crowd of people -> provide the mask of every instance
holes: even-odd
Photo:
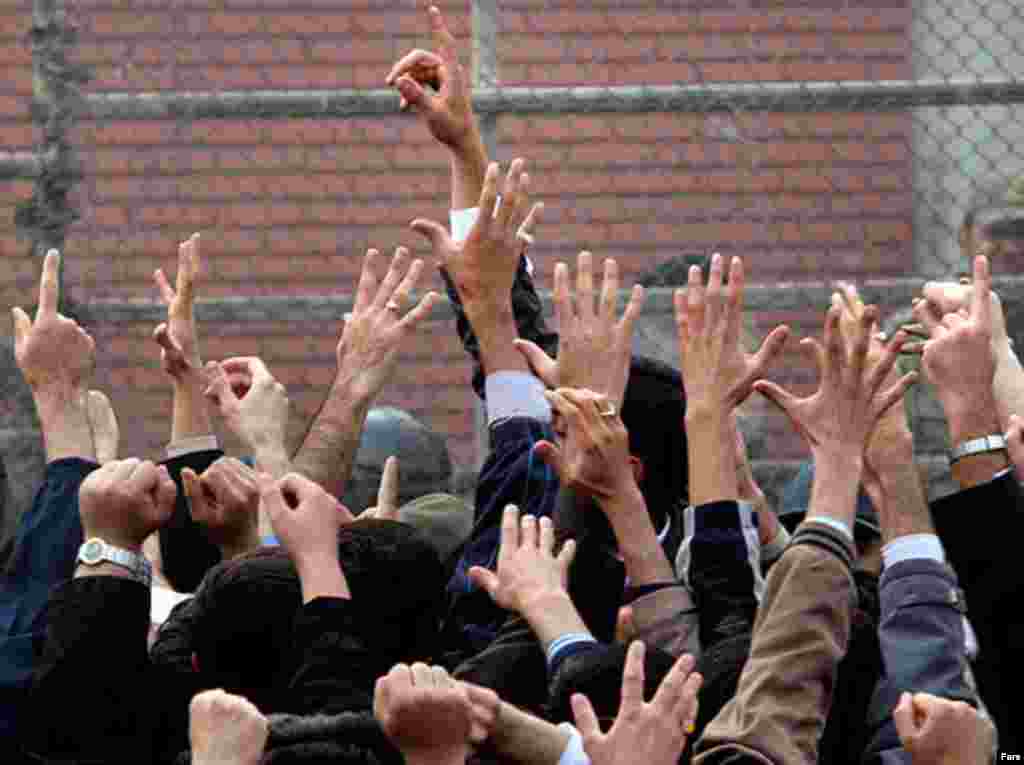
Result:
[[[379,494],[352,491],[358,450],[372,406],[440,295],[413,296],[425,265],[399,246],[390,260],[369,251],[337,347],[337,373],[297,452],[286,448],[289,395],[261,360],[250,356],[203,362],[194,306],[200,270],[199,235],[181,244],[175,284],[156,272],[168,319],[153,334],[174,393],[169,446],[162,462],[118,457],[116,402],[90,387],[97,346],[86,330],[58,312],[59,253],[46,255],[34,319],[14,308],[15,357],[34,398],[48,459],[43,484],[3,553],[0,598],[0,762],[76,763],[527,763],[531,765],[896,763],[968,765],[1024,754],[1012,687],[1024,625],[1019,603],[1024,571],[1012,561],[1024,528],[1019,476],[1024,476],[1024,372],[1008,340],[1002,304],[991,288],[992,241],[982,227],[971,240],[973,275],[958,282],[928,284],[913,305],[914,322],[886,337],[880,314],[850,285],[839,285],[824,316],[823,335],[799,341],[819,373],[816,392],[801,398],[768,379],[791,331],[780,325],[751,352],[742,339],[745,263],[714,254],[675,294],[679,369],[633,354],[632,333],[646,296],[638,285],[621,310],[619,266],[586,253],[553,269],[554,328],[543,317],[528,252],[543,206],[531,203],[526,161],[516,158],[503,175],[486,154],[453,37],[436,7],[429,10],[435,50],[413,50],[386,77],[451,159],[451,225],[416,219],[444,278],[460,338],[477,365],[472,385],[485,402],[490,444],[469,508],[442,492],[403,492],[404,466],[380,446]],[[803,507],[779,520],[755,481],[737,422],[737,409],[754,393],[778,405],[810,448],[814,479]],[[919,373],[899,371],[899,357],[915,353],[945,412],[957,493],[928,505],[902,400]],[[245,454],[226,456],[214,435],[213,416],[245,446]]]

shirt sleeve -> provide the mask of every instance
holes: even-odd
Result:
[[[513,371],[499,371],[487,376],[485,383],[488,423],[491,426],[513,417],[525,417],[548,423],[552,418],[550,405],[544,397],[545,386],[537,377],[527,372]]]
[[[562,723],[558,727],[570,734],[570,738],[559,760],[558,765],[590,765],[590,760],[584,749],[582,737],[578,730],[569,723]]]

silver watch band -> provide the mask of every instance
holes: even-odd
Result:
[[[1007,444],[1005,438],[1002,434],[993,434],[959,443],[953,447],[950,453],[950,462],[952,463],[969,456],[986,453],[1007,450]]]
[[[104,562],[108,562],[126,569],[138,580],[147,585],[151,585],[152,575],[152,568],[148,560],[142,555],[110,545],[100,538],[92,538],[85,541],[81,547],[77,558],[78,562],[90,566],[97,565]]]

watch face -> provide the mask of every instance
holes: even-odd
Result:
[[[99,563],[102,559],[105,545],[102,540],[95,539],[91,539],[84,544],[80,552],[80,559],[87,564],[94,564]]]

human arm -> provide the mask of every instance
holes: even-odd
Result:
[[[574,738],[572,731],[565,725],[557,726],[502,700],[491,690],[464,682],[470,701],[474,728],[483,720],[476,744],[486,742],[488,747],[507,759],[526,765],[578,765],[581,761],[568,754],[571,759],[563,759]],[[582,754],[582,744],[577,732],[577,746]]]
[[[58,313],[58,278],[61,256],[56,250],[49,250],[44,261],[35,320],[31,320],[19,306],[12,310],[15,340],[15,360],[32,393],[43,434],[47,462],[71,458],[95,460],[95,450],[88,413],[88,384],[95,368],[95,340],[73,320]]]
[[[172,287],[163,271],[158,268],[153,275],[162,299],[167,306],[167,319],[154,330],[153,339],[161,348],[161,364],[172,380],[174,390],[171,444],[187,443],[193,439],[213,436],[212,425],[203,394],[206,384],[201,358],[194,309],[195,292],[200,268],[200,234],[193,234],[191,238],[179,245],[176,286]]]
[[[218,409],[226,425],[252,454],[257,469],[278,479],[290,471],[291,465],[285,443],[290,411],[290,402],[285,387],[273,377],[262,360],[254,357],[229,358],[219,363],[209,362],[207,366],[208,386],[204,393]]]
[[[905,335],[898,334],[877,361],[868,361],[869,336],[878,312],[872,307],[866,308],[853,336],[844,344],[840,331],[840,309],[834,306],[826,314],[824,342],[804,341],[816,358],[822,380],[815,395],[801,399],[762,379],[753,386],[780,406],[808,442],[815,462],[816,479],[808,515],[785,552],[769,571],[765,595],[755,621],[750,655],[743,669],[736,694],[706,728],[698,745],[697,763],[718,762],[733,755],[745,762],[815,764],[819,739],[828,716],[838,663],[845,653],[849,638],[854,584],[851,570],[854,553],[852,530],[860,468],[869,435],[883,412],[897,403],[914,376],[905,376],[892,386],[884,385]],[[799,650],[800,661],[789,660]]]
[[[974,262],[974,276],[969,307],[937,318],[925,300],[915,303],[914,314],[930,335],[922,350],[922,364],[926,377],[935,386],[936,394],[945,412],[951,445],[955,446],[970,440],[1004,432],[999,420],[999,411],[993,390],[997,362],[992,349],[993,323],[993,308],[991,298],[991,275],[987,256],[978,256]],[[1005,449],[971,455],[955,461],[951,467],[954,476],[963,489],[989,480],[1009,464]]]
[[[723,288],[723,262],[720,254],[712,256],[708,285],[704,287],[700,267],[690,267],[687,288],[675,293],[675,309],[684,384],[687,398],[686,425],[689,458],[690,500],[695,505],[739,498],[739,483],[737,477],[735,408],[749,396],[753,385],[781,350],[788,336],[788,327],[781,326],[772,331],[755,354],[747,354],[740,343],[745,277],[742,258],[732,257],[727,287]]]
[[[556,265],[554,276],[553,302],[559,342],[557,359],[553,358],[534,342],[520,339],[515,343],[533,371],[549,388],[579,388],[592,390],[606,396],[614,407],[621,407],[630,372],[633,331],[636,319],[642,310],[645,294],[642,286],[635,285],[629,302],[622,316],[618,317],[619,267],[613,258],[605,259],[603,281],[599,297],[595,295],[592,254],[582,251],[577,258],[577,279],[575,295],[571,292],[568,266],[562,262]]]
[[[370,249],[364,263],[352,313],[346,317],[345,327],[337,348],[338,371],[329,393],[292,461],[294,470],[321,485],[334,496],[341,496],[350,475],[365,419],[373,401],[393,374],[401,348],[438,299],[437,293],[429,292],[405,316],[401,315],[422,270],[422,261],[416,260],[409,265],[407,250],[399,247],[382,282],[374,272],[378,252]]]
[[[572,696],[572,708],[576,724],[583,738],[584,749],[594,765],[615,765],[638,762],[654,765],[674,765],[683,753],[689,735],[693,733],[698,711],[698,694],[704,678],[694,671],[695,660],[687,654],[679,658],[664,679],[650,702],[644,701],[644,643],[637,641],[629,646],[623,677],[620,707],[614,723],[608,733],[602,733],[596,714],[586,696],[579,694]]]
[[[186,467],[182,472],[182,482],[193,520],[202,527],[205,538],[218,546],[222,561],[235,558],[260,546],[259,521],[259,505],[260,495],[259,480],[256,472],[236,459],[222,456],[200,475]]]
[[[97,761],[151,760],[165,704],[175,697],[174,689],[163,688],[160,701],[139,710],[148,682],[153,682],[148,660],[146,640],[149,626],[149,588],[119,566],[106,563],[93,566],[79,565],[74,578],[55,590],[50,602],[50,617],[45,648],[34,678],[31,702],[34,713],[30,749],[56,757],[75,755]],[[134,460],[113,461],[93,472],[81,486],[79,508],[84,534],[138,555],[144,539],[171,515],[175,487],[165,472],[149,462]],[[81,687],[93,689],[89,704],[81,704]]]
[[[439,266],[446,272],[458,295],[468,320],[476,334],[479,343],[481,363],[487,375],[503,372],[529,372],[528,366],[513,344],[518,334],[511,301],[512,288],[520,258],[517,231],[526,218],[529,206],[528,183],[522,158],[512,162],[505,180],[502,204],[496,213],[499,181],[499,166],[493,162],[488,168],[479,202],[480,214],[465,241],[455,241],[440,223],[422,219],[413,220],[412,228],[429,240]]]
[[[388,674],[377,681],[373,701],[373,711],[388,738],[402,753],[408,765],[463,765],[468,755],[472,721],[471,706],[468,693],[464,685],[452,679],[443,668],[419,663],[410,666],[403,664],[396,665]]]
[[[386,78],[386,84],[396,88],[401,96],[400,109],[404,111],[411,109],[422,118],[434,138],[448,149],[451,166],[451,208],[457,210],[474,207],[482,189],[488,161],[487,154],[472,107],[471,83],[459,60],[456,42],[437,7],[429,6],[428,14],[435,51],[413,50],[394,65]]]
[[[568,540],[558,554],[554,555],[554,530],[550,519],[524,515],[520,521],[518,508],[510,505],[505,509],[502,521],[500,546],[496,571],[477,566],[469,570],[470,579],[489,594],[496,604],[507,610],[520,613],[529,623],[546,653],[559,637],[571,634],[589,636],[589,631],[573,605],[567,590],[568,573],[575,551],[575,542]]]

